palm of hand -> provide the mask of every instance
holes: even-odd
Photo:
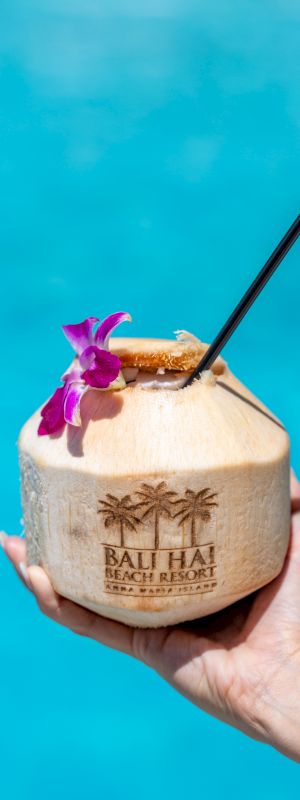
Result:
[[[288,726],[290,739],[298,736],[297,708],[300,678],[300,636],[298,632],[300,611],[300,516],[297,512],[300,508],[300,484],[292,481],[292,500],[293,520],[290,546],[283,572],[271,584],[225,610],[206,618],[174,627],[155,629],[134,629],[101,617],[57,595],[44,571],[39,567],[30,567],[27,571],[27,584],[34,593],[41,609],[46,615],[76,632],[138,658],[156,670],[179,691],[201,708],[256,738],[273,744],[287,754],[299,757],[284,732],[284,727]],[[16,537],[5,538],[5,551],[20,575],[24,580],[24,564],[26,560],[26,544]],[[289,701],[283,689],[283,685],[289,686]]]
[[[295,693],[299,687],[300,659],[300,637],[298,631],[300,596],[299,585],[300,563],[300,541],[293,530],[288,557],[282,574],[269,585],[255,594],[210,617],[170,629],[136,632],[136,647],[141,658],[155,669],[183,694],[206,711],[261,740],[272,739],[273,715],[281,716],[278,688],[282,679],[287,680],[287,673]],[[265,710],[268,706],[270,712],[269,725],[267,730]],[[292,717],[294,705],[291,697],[290,708]]]

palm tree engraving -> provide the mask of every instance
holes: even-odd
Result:
[[[143,499],[136,505],[136,509],[143,507],[147,507],[141,517],[142,520],[152,517],[154,518],[154,532],[155,536],[154,541],[154,548],[156,551],[159,547],[159,524],[160,518],[172,518],[172,506],[174,501],[171,499],[177,496],[175,492],[167,490],[167,485],[165,481],[161,481],[156,487],[145,483],[141,484],[140,490],[135,491],[137,495]]]
[[[120,546],[124,548],[124,533],[125,529],[136,531],[136,527],[141,521],[135,514],[134,512],[137,506],[132,504],[130,495],[126,495],[121,498],[118,498],[110,494],[106,494],[106,500],[102,500],[98,501],[105,507],[98,509],[98,513],[102,513],[105,519],[104,524],[106,528],[114,527],[116,524],[119,525],[120,531]]]
[[[211,493],[210,488],[205,488],[196,493],[192,490],[186,489],[184,498],[174,501],[174,505],[181,504],[181,508],[174,516],[174,518],[179,517],[178,525],[182,525],[185,521],[189,520],[191,523],[191,546],[197,546],[196,525],[197,519],[201,519],[204,522],[208,522],[211,517],[211,508],[218,505],[213,499],[218,495],[215,493]]]

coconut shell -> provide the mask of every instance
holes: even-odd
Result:
[[[193,385],[178,391],[144,390],[140,387],[130,387],[118,392],[88,392],[82,400],[82,428],[67,427],[58,435],[38,438],[39,410],[24,426],[19,439],[25,525],[30,563],[42,564],[58,593],[98,613],[134,626],[153,627],[172,624],[204,616],[225,607],[274,579],[281,571],[288,545],[290,520],[289,477],[289,438],[284,428],[271,412],[234,377],[223,362],[222,370],[210,380],[195,381]],[[115,340],[112,349],[130,366],[167,366],[176,369],[192,369],[199,355],[179,343]]]

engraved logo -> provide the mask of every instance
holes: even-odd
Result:
[[[181,506],[179,511],[173,517],[179,517],[179,525],[183,525],[188,519],[191,523],[191,547],[196,546],[197,542],[196,531],[196,522],[198,518],[205,523],[211,519],[211,508],[218,505],[214,500],[216,493],[212,493],[208,487],[196,493],[192,490],[186,489],[184,498],[177,500],[174,504]]]
[[[127,495],[119,499],[110,494],[106,494],[107,499],[100,502],[104,507],[97,512],[104,514],[105,520],[104,524],[106,528],[118,525],[120,533],[120,543],[121,547],[124,547],[124,531],[126,528],[132,531],[136,531],[137,526],[142,522],[134,513],[137,508],[137,505],[132,504],[130,495]]]
[[[141,521],[150,517],[154,522],[154,548],[155,550],[159,549],[159,522],[161,517],[168,518],[172,518],[172,498],[176,497],[176,493],[172,491],[168,491],[166,483],[163,481],[155,487],[145,483],[141,485],[141,488],[135,493],[142,498],[141,502],[137,504],[136,509],[142,508],[146,509],[142,515]]]
[[[108,529],[118,530],[119,544],[114,546],[104,543],[105,591],[109,593],[136,596],[156,596],[204,593],[213,590],[217,584],[215,578],[216,568],[214,543],[199,544],[199,530],[212,519],[213,509],[219,505],[216,501],[217,493],[206,487],[197,492],[187,488],[182,498],[174,491],[169,489],[165,480],[155,485],[142,483],[136,491],[137,502],[133,503],[131,494],[119,498],[107,493],[105,499],[99,501],[98,513],[104,517],[104,526]],[[190,526],[190,547],[160,548],[160,523],[161,519],[178,521],[178,526],[182,526],[187,522]],[[152,537],[152,548],[126,547],[125,530],[137,533],[146,521],[151,521]]]

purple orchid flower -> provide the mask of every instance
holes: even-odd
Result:
[[[117,312],[107,317],[98,325],[97,330],[93,331],[95,324],[99,322],[99,318],[91,317],[78,324],[63,326],[62,329],[66,337],[74,349],[78,360],[74,369],[63,375],[62,380],[64,385],[56,389],[53,395],[43,408],[41,412],[41,420],[38,430],[38,435],[49,435],[57,432],[67,423],[76,426],[80,426],[80,403],[83,396],[90,388],[106,390],[118,376],[121,366],[119,358],[108,351],[109,338],[113,330],[123,321],[131,321],[131,316],[125,312]]]

